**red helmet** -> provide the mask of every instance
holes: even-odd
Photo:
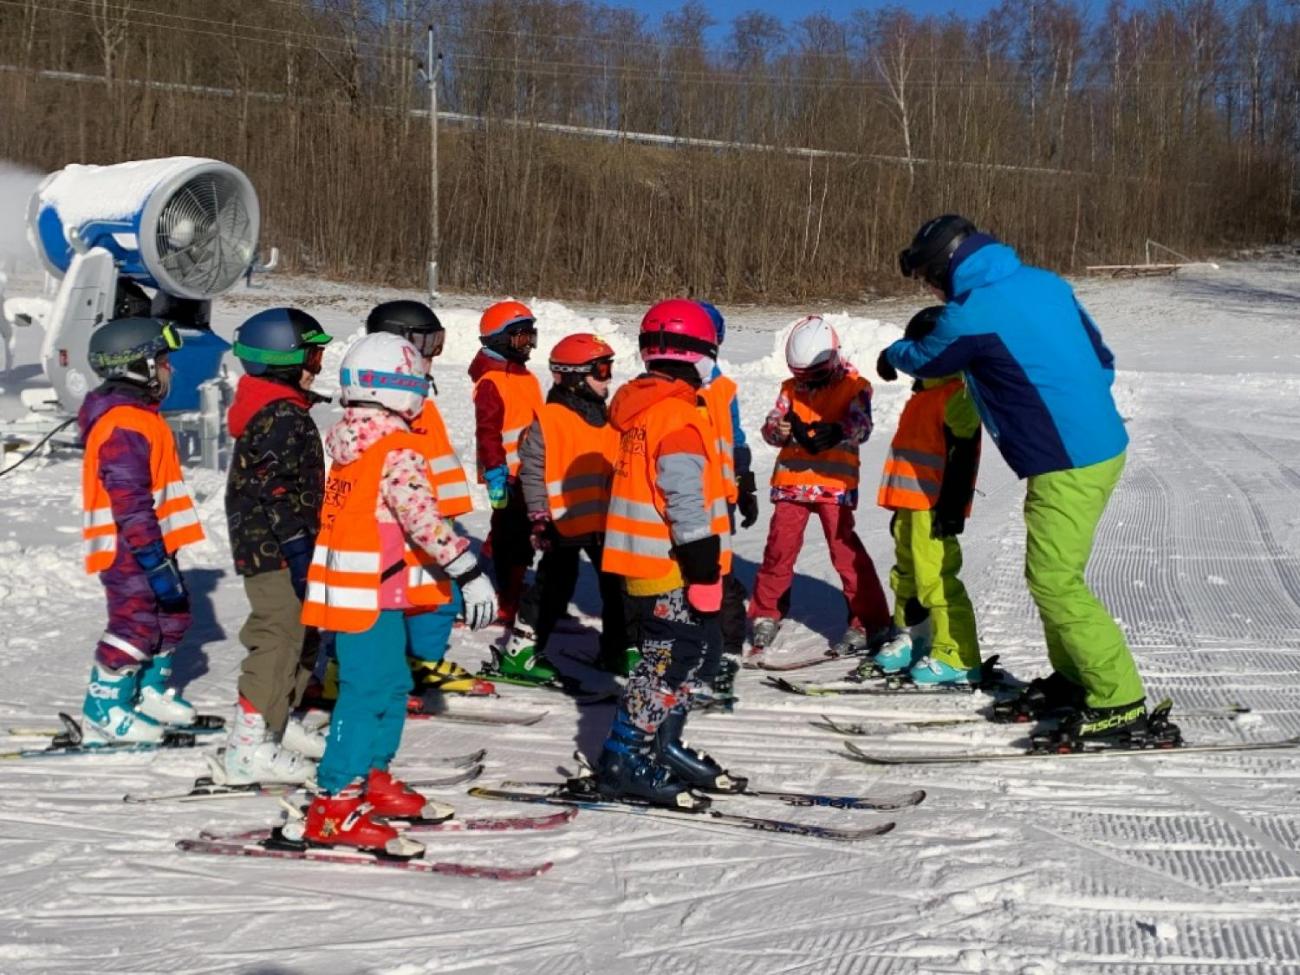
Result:
[[[658,359],[678,360],[693,363],[705,358],[716,358],[718,350],[716,329],[713,320],[704,308],[697,302],[685,299],[670,299],[654,305],[646,314],[641,324],[639,342],[642,360],[647,362]]]
[[[535,317],[529,308],[522,303],[514,300],[505,300],[492,305],[483,312],[480,321],[480,339],[502,335],[513,325],[526,323],[530,325],[535,323]]]
[[[557,372],[588,372],[595,361],[605,359],[614,359],[614,349],[598,336],[590,333],[577,333],[566,337],[553,347],[549,362],[550,369]]]

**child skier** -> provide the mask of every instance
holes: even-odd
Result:
[[[780,449],[771,480],[772,517],[763,560],[756,577],[750,612],[753,619],[752,646],[756,656],[771,645],[779,626],[809,516],[815,512],[821,523],[848,607],[848,628],[827,655],[840,656],[862,653],[873,639],[884,636],[891,622],[887,604],[873,564],[854,529],[859,479],[859,446],[871,435],[871,385],[840,355],[838,337],[831,326],[815,315],[796,323],[786,342],[786,359],[794,378],[783,383],[775,408],[768,414],[762,433],[765,441]]]
[[[451,810],[426,799],[390,775],[388,767],[400,743],[412,678],[406,663],[404,611],[413,607],[432,607],[449,601],[453,582],[460,587],[467,624],[475,630],[491,622],[495,611],[494,594],[467,544],[439,514],[425,438],[411,432],[409,424],[421,414],[429,389],[419,351],[400,337],[383,333],[364,336],[346,354],[341,369],[343,416],[327,434],[326,447],[334,462],[326,485],[322,517],[309,576],[303,622],[336,632],[340,690],[317,780],[322,791],[310,804],[304,830],[307,841],[410,852],[392,827],[372,817],[447,817]]]
[[[190,725],[195,719],[195,709],[167,685],[174,652],[191,624],[189,597],[175,557],[180,548],[203,540],[204,533],[182,474],[173,434],[158,412],[172,385],[169,353],[181,347],[181,339],[169,324],[153,318],[126,318],[108,322],[92,333],[88,353],[90,368],[105,381],[87,396],[77,418],[85,448],[82,487],[86,572],[99,574],[108,598],[108,624],[97,645],[83,708],[86,740],[91,743],[161,742],[165,724]]]
[[[524,594],[514,634],[498,661],[505,677],[546,683],[560,676],[545,657],[546,646],[559,619],[566,612],[577,583],[580,553],[585,552],[597,571],[602,604],[600,647],[596,667],[610,673],[625,674],[627,644],[621,578],[601,570],[606,514],[618,435],[609,424],[606,405],[612,378],[613,349],[595,334],[579,333],[564,338],[552,350],[549,361],[553,384],[537,417],[521,441],[519,477],[531,527],[532,545],[542,555],[534,583]],[[531,642],[521,637],[528,632],[535,634]]]
[[[718,447],[726,484],[731,533],[735,534],[735,511],[740,510],[742,528],[750,528],[758,518],[757,488],[752,466],[752,455],[741,426],[736,383],[722,374],[721,368],[715,363],[711,376],[700,393],[718,435]],[[746,608],[747,590],[732,572],[728,572],[723,580],[723,600],[720,621],[722,636],[720,651],[729,657],[706,660],[700,670],[700,679],[721,701],[734,701],[734,679],[743,651],[747,627]],[[720,348],[725,339],[726,329],[724,316],[712,303],[700,302],[714,324],[717,343]]]
[[[299,705],[311,675],[318,639],[300,621],[313,545],[319,528],[325,470],[319,430],[310,415],[311,407],[322,399],[309,390],[321,367],[324,348],[332,339],[312,316],[296,308],[275,308],[252,315],[235,332],[234,352],[244,367],[228,417],[228,427],[235,440],[225,499],[231,549],[251,610],[239,636],[247,651],[238,682],[239,701],[223,758],[210,760],[215,781],[235,785],[257,782],[303,783],[311,779],[325,746],[322,736],[309,733],[290,713]]]
[[[526,365],[537,340],[535,317],[521,302],[509,300],[494,304],[485,310],[480,320],[481,349],[469,366],[469,374],[474,383],[473,397],[475,409],[478,478],[487,488],[492,513],[489,539],[499,598],[499,620],[508,628],[514,624],[525,576],[533,557],[526,509],[518,483],[518,446],[521,435],[534,420],[543,403],[541,387]]]
[[[895,545],[895,563],[889,579],[895,596],[894,624],[900,632],[857,668],[860,676],[906,672],[920,685],[958,685],[979,682],[981,661],[972,603],[958,576],[963,558],[957,538],[969,513],[978,469],[981,426],[979,415],[960,374],[933,379],[917,379],[902,414],[885,463],[877,504],[894,512],[890,526]],[[905,337],[918,342],[933,330],[943,306],[923,309],[909,321]]]
[[[694,301],[672,299],[653,306],[642,320],[639,342],[646,373],[620,388],[611,405],[609,417],[621,436],[607,521],[603,568],[624,577],[642,659],[629,679],[599,762],[595,786],[606,797],[629,797],[678,808],[701,808],[708,800],[691,792],[691,786],[725,792],[743,788],[744,780],[731,778],[710,756],[687,747],[681,739],[690,700],[692,678],[711,647],[721,640],[718,619],[722,598],[722,577],[730,568],[730,538],[721,461],[715,432],[698,392],[712,372],[717,352],[716,333],[709,315]]]
[[[455,620],[461,609],[460,595],[453,587],[451,600],[432,609],[413,609],[406,614],[407,653],[419,706],[430,711],[441,693],[492,693],[491,685],[474,677],[461,666],[445,658]],[[473,507],[463,465],[450,441],[439,409],[432,395],[425,401],[420,415],[411,423],[412,429],[426,440],[425,451],[430,458],[430,471],[437,498],[438,513],[447,520],[469,513]],[[384,333],[397,335],[411,343],[420,352],[423,374],[428,377],[434,360],[442,353],[446,333],[434,310],[418,301],[398,300],[376,305],[365,319],[366,334]],[[431,392],[437,393],[430,380]]]

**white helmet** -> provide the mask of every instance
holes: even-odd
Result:
[[[375,333],[364,336],[351,347],[343,358],[340,376],[342,403],[346,406],[362,404],[375,404],[410,419],[420,413],[430,388],[429,381],[425,378],[422,358],[415,346],[400,336],[388,333]]]
[[[788,337],[786,345],[786,359],[792,374],[799,380],[815,384],[829,379],[840,367],[839,340],[835,330],[819,316],[808,316],[795,324]]]

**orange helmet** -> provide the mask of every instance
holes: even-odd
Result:
[[[512,326],[526,323],[532,326],[535,322],[535,317],[529,308],[522,303],[514,300],[505,300],[492,305],[483,312],[480,321],[480,340],[502,335]]]
[[[556,344],[552,350],[549,363],[551,369],[558,372],[585,371],[596,360],[614,358],[614,349],[598,336],[590,333],[577,333],[566,337]]]

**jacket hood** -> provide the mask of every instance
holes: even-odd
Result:
[[[621,431],[630,428],[640,414],[657,403],[670,398],[678,398],[692,406],[696,405],[698,398],[697,390],[686,382],[653,375],[642,375],[624,384],[615,394],[609,407],[610,424]]]
[[[958,298],[976,288],[990,284],[1008,277],[1021,267],[1021,263],[1015,251],[1007,245],[993,240],[964,255],[957,254],[952,272],[952,296]]]
[[[233,402],[228,413],[227,421],[230,434],[237,438],[242,435],[248,424],[261,409],[271,403],[281,400],[290,400],[305,409],[309,407],[309,400],[305,392],[281,382],[244,374],[239,380]]]
[[[513,374],[527,374],[529,371],[526,365],[512,362],[491,353],[486,349],[480,349],[471,362],[468,368],[468,373],[472,381],[476,382],[484,376],[492,372],[499,372]]]
[[[333,463],[348,464],[358,459],[365,450],[388,434],[409,431],[411,427],[398,416],[390,411],[368,407],[345,407],[342,418],[331,427],[325,438],[326,449]]]
[[[88,393],[78,412],[78,425],[83,441],[88,436],[93,425],[108,411],[118,406],[127,405],[158,413],[160,409],[160,403],[144,389],[131,383],[117,382],[110,380]]]

